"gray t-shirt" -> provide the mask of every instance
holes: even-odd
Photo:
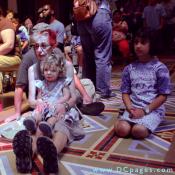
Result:
[[[18,70],[18,73],[16,82],[16,86],[23,86],[24,88],[28,87],[28,71],[29,67],[36,63],[37,61],[37,59],[34,52],[33,48],[31,48],[27,53],[23,55],[23,57],[22,61]]]
[[[52,23],[49,24],[49,27],[56,32],[57,38],[57,42],[63,44],[64,40],[64,36],[65,30],[64,25],[59,21],[55,19]]]
[[[149,30],[158,30],[160,27],[160,19],[161,17],[165,17],[166,15],[166,14],[165,10],[161,4],[157,4],[154,6],[149,5],[144,8],[143,13],[143,19],[147,20],[146,21],[147,27]]]

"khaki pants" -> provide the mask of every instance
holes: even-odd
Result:
[[[0,55],[0,72],[10,71],[17,70],[19,65],[21,62],[21,61],[20,57],[16,56],[8,56]]]

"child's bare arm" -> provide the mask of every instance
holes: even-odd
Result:
[[[148,106],[150,111],[152,111],[158,108],[166,101],[167,97],[167,95],[165,95],[161,94],[163,95],[158,95]]]
[[[148,108],[150,112],[149,113],[153,111],[154,110],[155,110],[161,106],[166,100],[167,99],[167,95],[159,95],[146,107]],[[132,112],[132,118],[140,118],[144,116],[146,114],[147,114],[144,109],[145,108],[140,109],[142,108],[135,108]]]
[[[123,93],[122,96],[123,101],[125,105],[127,111],[128,111],[130,114],[132,107],[133,109],[132,104],[129,94],[125,93]]]
[[[29,105],[34,108],[35,108],[35,107],[37,103],[37,99],[35,98],[36,96],[36,91],[35,80],[34,76],[35,78],[34,73],[35,75],[34,66],[32,66],[28,69],[28,73],[29,85],[29,98],[28,96]]]
[[[70,99],[70,92],[69,87],[64,87],[63,90],[63,97],[59,98],[60,99],[56,102],[59,104],[62,104],[66,102]]]

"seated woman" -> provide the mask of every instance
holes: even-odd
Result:
[[[27,95],[29,82],[28,81],[28,75],[27,77],[29,67],[37,62],[37,59],[43,56],[45,56],[44,54],[40,55],[36,55],[35,50],[34,52],[35,47],[32,47],[27,53],[23,55],[23,59],[21,63],[19,68],[18,73],[16,84],[15,91],[14,99],[15,113],[7,118],[5,121],[8,122],[14,120],[15,120],[20,117],[22,110],[22,104],[23,94],[25,91]],[[92,103],[95,90],[95,88],[92,82],[87,83],[85,80],[83,84],[80,81],[80,80],[76,74],[72,69],[72,64],[71,62],[66,60],[66,70],[67,76],[74,77],[75,84],[76,88],[78,91],[77,95],[79,100],[76,102],[79,102],[83,105],[79,106],[80,111],[85,114],[90,115],[99,115],[104,109],[104,104],[100,102],[96,102]],[[45,23],[37,23],[33,28],[33,33],[38,33],[49,27],[49,25]],[[50,41],[51,49],[56,49],[55,46],[54,42],[56,42],[55,39],[50,36],[51,37]],[[59,51],[59,54],[61,54],[61,51]],[[32,44],[32,39],[31,42]],[[59,50],[58,48],[57,51]]]
[[[59,104],[56,108],[56,112],[58,121],[54,127],[54,131],[52,141],[49,137],[42,136],[42,135],[38,128],[34,135],[30,135],[27,130],[22,130],[16,134],[13,140],[13,149],[16,156],[16,163],[17,171],[21,173],[30,173],[32,169],[32,160],[36,152],[40,154],[43,159],[44,172],[49,173],[58,173],[58,158],[57,154],[59,154],[67,144],[71,142],[75,139],[81,138],[84,130],[80,126],[78,121],[74,123],[75,124],[70,126],[66,124],[65,120],[60,119],[70,110],[70,108],[75,106],[76,102],[75,83],[73,77],[73,67],[71,63],[66,62],[67,65],[66,70],[66,77],[72,77],[72,80],[69,86],[70,93],[71,97],[67,102],[63,104]],[[35,53],[38,60],[38,62],[30,67],[28,71],[29,79],[29,90],[30,104],[35,107],[37,103],[35,97],[36,99],[36,90],[35,81],[43,79],[42,75],[40,71],[40,62],[48,58],[48,57],[52,52],[57,43],[56,42],[56,35],[51,29],[45,29],[42,31],[34,33],[32,37],[33,39]],[[58,57],[65,57],[60,51],[56,53],[60,56]]]

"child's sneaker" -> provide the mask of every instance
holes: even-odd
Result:
[[[52,127],[49,125],[50,124],[44,121],[43,121],[41,122],[40,122],[38,126],[40,130],[43,134],[45,136],[52,138]]]
[[[35,119],[31,117],[26,118],[23,122],[23,124],[28,131],[32,134],[35,134],[36,132],[36,130],[37,128]]]

